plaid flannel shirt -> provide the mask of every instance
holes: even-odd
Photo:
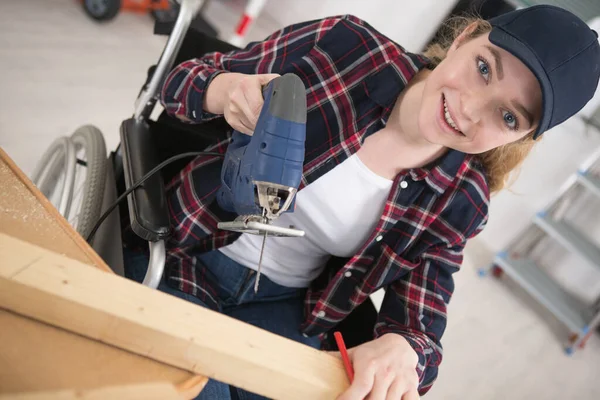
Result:
[[[442,356],[441,338],[446,326],[448,304],[454,289],[453,274],[460,269],[465,242],[483,229],[488,215],[489,191],[482,168],[473,156],[451,150],[430,167],[406,170],[396,177],[378,224],[359,251],[344,262],[341,269],[328,268],[308,289],[305,301],[305,321],[301,329],[307,335],[324,335],[376,290],[386,288],[385,295],[374,330],[374,339],[389,332],[403,335],[418,354],[419,389],[421,394],[428,391],[437,375]],[[396,100],[408,81],[429,62],[425,58],[408,52],[361,20],[352,16],[339,16],[292,25],[277,31],[263,41],[248,44],[245,48],[227,53],[215,52],[177,65],[165,81],[161,97],[162,103],[169,114],[193,124],[220,117],[203,111],[203,94],[213,78],[224,71],[249,74],[294,73],[305,83],[308,109],[305,161],[300,190],[325,174],[357,151],[365,138],[384,127]],[[217,222],[236,217],[220,209],[214,197],[220,185],[221,158],[200,155],[185,167],[168,186],[168,200],[174,234],[168,244],[167,281],[185,292],[197,296],[210,307],[216,306],[215,290],[202,279],[200,270],[196,270],[194,253],[213,250],[233,242],[240,234],[217,230]],[[225,153],[228,139],[211,146],[210,150]]]

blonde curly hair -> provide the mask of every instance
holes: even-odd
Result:
[[[491,193],[498,192],[512,184],[517,176],[521,165],[537,141],[533,141],[533,131],[520,140],[495,148],[483,153],[476,155],[485,170],[489,188]],[[423,55],[429,59],[433,68],[442,62],[455,39],[471,24],[476,24],[472,32],[468,35],[468,39],[473,39],[491,31],[492,27],[488,22],[476,16],[458,16],[450,19],[442,26],[434,42],[428,46]]]

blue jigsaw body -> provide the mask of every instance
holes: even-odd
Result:
[[[297,189],[301,181],[305,151],[306,127],[306,99],[305,88],[300,78],[292,74],[287,74],[270,81],[263,92],[264,102],[253,136],[234,131],[232,135],[232,140],[227,149],[221,174],[222,185],[217,196],[218,203],[223,209],[242,215],[253,214],[262,216],[263,210],[259,206],[254,182],[261,181]],[[285,212],[293,211],[295,198],[290,206]]]

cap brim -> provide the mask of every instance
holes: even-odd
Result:
[[[552,119],[553,101],[553,90],[548,77],[540,62],[534,53],[525,45],[520,41],[499,27],[494,27],[489,35],[490,42],[499,47],[507,51],[516,57],[526,65],[533,73],[536,77],[540,85],[542,93],[542,109],[541,118],[538,126],[532,138],[536,139],[547,130],[550,125]]]

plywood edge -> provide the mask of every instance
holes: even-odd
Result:
[[[114,273],[110,268],[82,237],[72,228],[66,220],[50,202],[37,188],[33,183],[14,162],[0,146],[0,157],[11,171],[18,179],[37,200],[44,209],[58,224],[63,231],[77,246],[89,261],[90,264],[106,272]]]

